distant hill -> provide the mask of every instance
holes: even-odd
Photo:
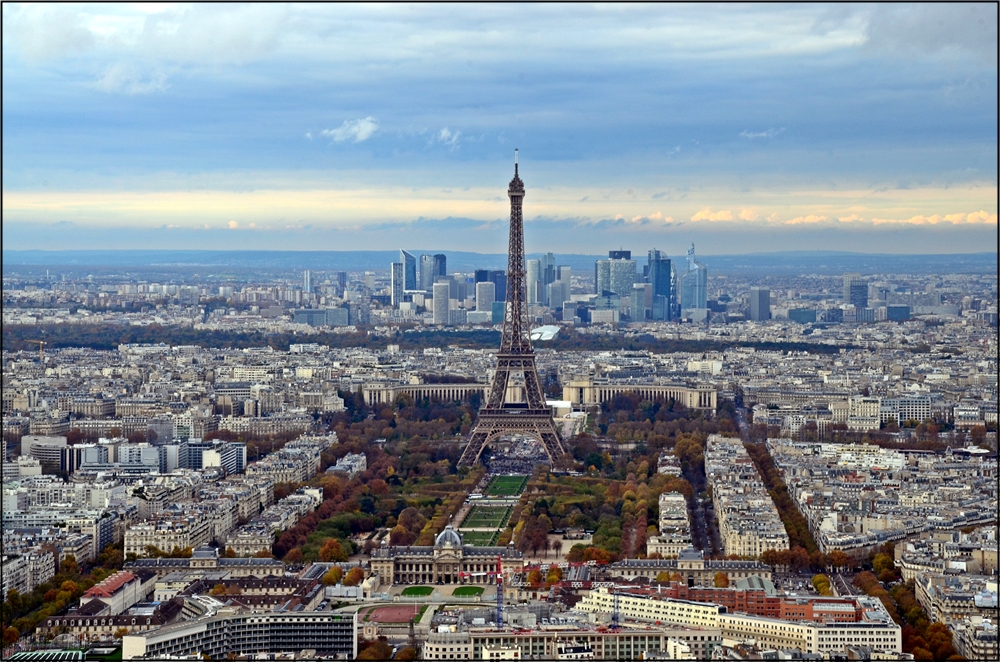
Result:
[[[390,263],[399,259],[399,251],[276,251],[172,250],[82,250],[75,251],[2,250],[4,272],[15,266],[56,267],[97,267],[176,268],[206,267],[261,270],[386,270]],[[912,255],[902,254],[875,254],[828,251],[789,251],[740,255],[699,255],[698,259],[708,267],[710,274],[752,275],[833,274],[853,271],[863,273],[997,273],[998,252]],[[471,271],[477,268],[506,269],[506,254],[485,254],[469,252],[422,250],[410,250],[415,255],[441,252],[446,255],[449,271]],[[595,261],[605,255],[555,254],[556,264],[569,266],[574,270],[592,274]],[[640,269],[646,260],[645,253],[633,252]],[[683,256],[670,256],[676,261],[683,263]],[[537,258],[542,254],[534,253],[526,257]]]

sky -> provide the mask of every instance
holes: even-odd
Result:
[[[882,253],[959,253],[997,250],[997,4],[772,5],[219,5],[158,3],[142,5],[3,5],[3,241],[5,249],[215,249],[352,250],[398,248],[504,252],[514,149],[519,148],[527,251],[593,254],[620,247],[642,252],[654,247],[679,255],[693,242],[703,255],[822,249]]]

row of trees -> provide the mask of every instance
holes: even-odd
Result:
[[[887,591],[874,573],[865,571],[855,576],[853,584],[868,595],[879,599],[895,622],[901,625],[902,643],[903,652],[912,654],[916,660],[961,660],[965,659],[957,654],[953,645],[951,632],[946,625],[938,622],[931,622],[917,600],[915,595],[913,582],[897,583]],[[881,560],[882,571],[886,569],[885,562]]]
[[[49,348],[84,347],[99,350],[115,350],[119,344],[136,343],[164,343],[168,345],[195,345],[211,348],[243,348],[269,346],[285,352],[291,343],[302,342],[302,336],[295,333],[265,333],[258,331],[199,330],[177,325],[154,324],[139,327],[113,324],[36,326],[12,324],[4,326],[2,346],[4,351],[33,351],[38,349],[28,341],[43,338]],[[836,354],[840,347],[815,343],[660,339],[648,334],[629,336],[619,333],[596,335],[564,330],[555,339],[539,344],[539,348],[561,351],[598,351],[613,350],[650,351],[655,353],[720,351],[737,346],[753,347],[765,351],[803,351],[815,354]],[[403,349],[422,349],[434,347],[453,346],[494,350],[499,345],[500,333],[490,328],[464,331],[421,330],[374,336],[362,328],[353,333],[320,332],[308,334],[309,341],[335,348],[356,348],[384,349],[390,344],[397,344]]]
[[[34,588],[32,592],[23,595],[13,589],[9,591],[0,609],[0,628],[5,646],[17,641],[20,636],[34,631],[37,626],[48,618],[59,614],[78,600],[86,590],[109,576],[122,565],[122,545],[109,545],[102,551],[93,567],[88,572],[83,572],[71,554],[59,564],[57,573],[48,581]]]
[[[818,548],[808,526],[806,519],[795,506],[787,487],[782,479],[773,459],[768,452],[765,444],[748,443],[746,448],[774,503],[788,535],[790,545],[793,551],[797,548],[802,548],[809,554],[816,552]]]

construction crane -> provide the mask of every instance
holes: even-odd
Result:
[[[464,578],[482,576],[491,576],[496,578],[496,598],[497,602],[496,607],[496,626],[498,630],[503,630],[503,577],[502,556],[497,556],[497,571],[487,571],[470,573],[462,572],[458,573],[460,578]]]
[[[39,361],[40,363],[44,362],[44,347],[48,342],[41,340],[27,340],[24,342],[35,343],[39,343]]]

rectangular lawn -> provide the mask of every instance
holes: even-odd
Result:
[[[522,493],[528,482],[529,476],[514,475],[516,476],[494,476],[487,489],[487,494],[491,496],[517,496]]]

